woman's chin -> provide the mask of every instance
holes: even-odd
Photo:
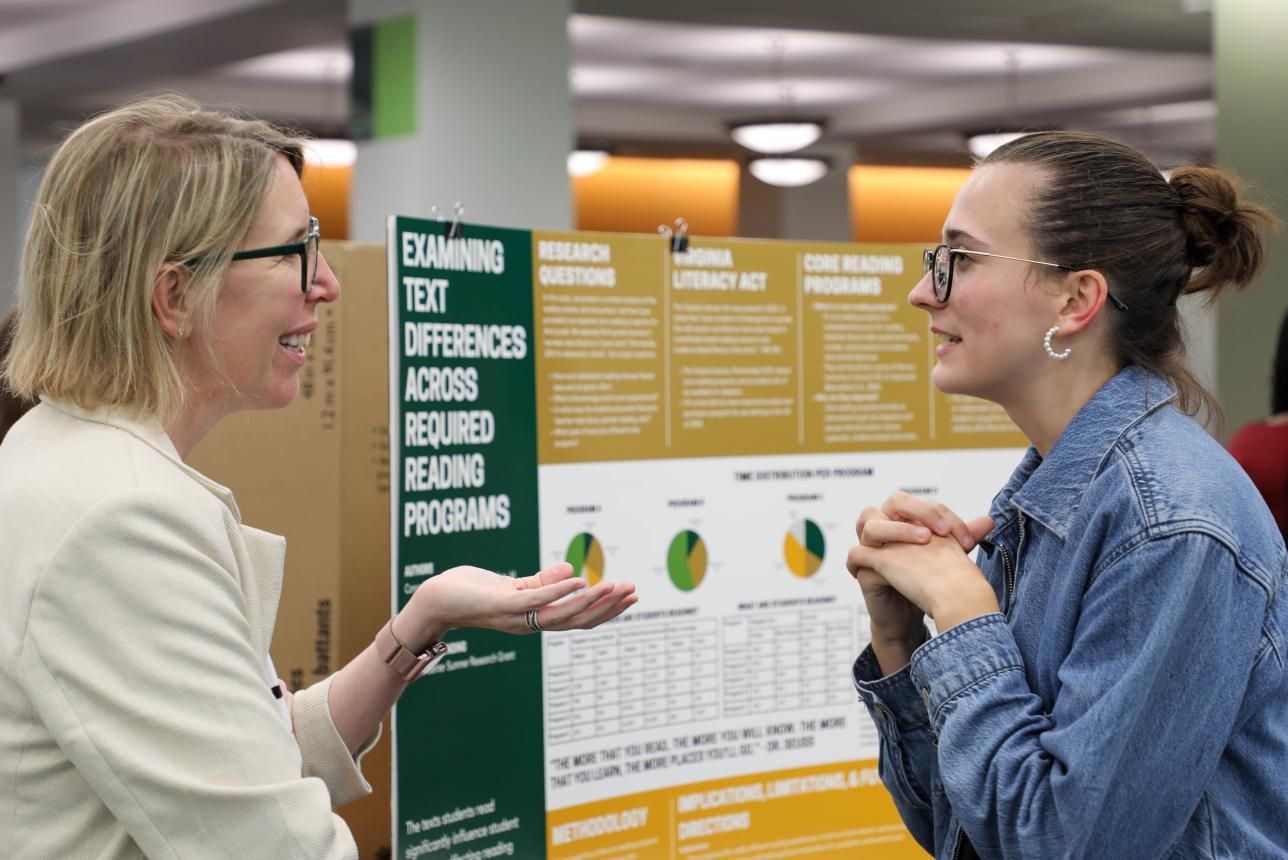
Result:
[[[289,384],[279,386],[272,391],[264,408],[273,409],[285,408],[293,403],[299,395],[300,387],[298,376],[293,376]]]
[[[941,362],[935,365],[931,371],[931,382],[938,391],[946,395],[955,394],[963,394],[970,393],[963,389],[962,381],[956,373]]]
[[[293,377],[289,380],[281,380],[276,384],[258,393],[249,395],[244,393],[239,399],[238,407],[231,411],[250,410],[271,410],[284,408],[292,404],[299,394],[300,388],[298,377]]]

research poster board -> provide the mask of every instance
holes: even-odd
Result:
[[[564,559],[593,584],[603,578],[636,582],[641,602],[624,616],[593,631],[514,637],[475,631],[452,634],[447,658],[403,696],[394,716],[394,856],[398,858],[649,858],[924,857],[901,823],[877,775],[877,734],[854,691],[849,670],[868,637],[863,601],[843,564],[859,511],[901,488],[943,501],[967,516],[981,513],[1018,460],[1025,441],[996,406],[935,392],[929,381],[934,345],[927,316],[905,302],[920,273],[921,246],[694,239],[683,253],[658,236],[509,230],[466,225],[460,238],[447,238],[443,223],[395,217],[389,233],[393,576],[396,609],[427,576],[467,562],[519,576]]]

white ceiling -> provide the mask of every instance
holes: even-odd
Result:
[[[1148,149],[1163,163],[1211,153],[1213,124],[1210,18],[1203,0],[871,0],[867,2],[732,0],[578,0],[569,28],[573,60],[569,75],[579,137],[610,142],[622,151],[709,154],[732,152],[724,128],[732,120],[788,112],[826,116],[832,142],[854,143],[862,160],[947,162],[962,157],[964,131],[1054,125],[1107,130]],[[238,103],[261,115],[302,124],[321,134],[340,134],[346,121],[348,73],[343,0],[0,0],[0,90],[23,103],[24,126],[33,142],[46,139],[76,117],[146,90],[172,87],[212,102]]]

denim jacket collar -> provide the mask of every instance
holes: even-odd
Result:
[[[999,531],[1008,524],[1018,510],[1039,521],[1064,540],[1083,493],[1100,470],[1111,450],[1124,433],[1145,417],[1174,399],[1176,393],[1162,378],[1136,365],[1129,365],[1113,377],[1087,402],[1063,431],[1045,460],[1032,446],[994,501],[990,513]]]

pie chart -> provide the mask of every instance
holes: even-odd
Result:
[[[825,542],[822,530],[816,523],[808,519],[803,519],[794,524],[785,537],[783,547],[784,556],[787,566],[795,576],[805,578],[813,575],[820,568],[825,552]]]
[[[705,544],[697,533],[691,530],[685,530],[677,534],[670,543],[667,556],[667,567],[670,578],[674,585],[682,591],[691,591],[701,584],[706,572],[707,562],[707,550]]]
[[[570,543],[564,559],[573,566],[576,575],[587,578],[589,585],[595,585],[602,579],[604,572],[604,556],[602,546],[595,536],[588,532],[577,534]]]

